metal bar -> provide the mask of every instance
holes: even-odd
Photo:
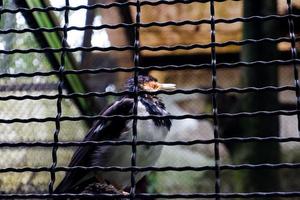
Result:
[[[201,144],[213,144],[217,142],[226,144],[227,143],[239,143],[262,142],[277,142],[281,143],[296,142],[300,142],[300,137],[246,137],[248,138],[242,137],[233,137],[231,138],[222,138],[205,140],[205,139],[194,140],[184,141],[146,141],[138,140],[135,145],[149,145],[153,146],[158,145],[171,146],[175,146],[179,145],[186,146]],[[103,145],[117,146],[124,145],[130,145],[133,143],[129,141],[100,141],[68,142],[56,142],[57,146],[62,147],[87,146],[92,145],[94,146]],[[13,147],[11,148],[18,147],[52,147],[54,144],[54,142],[0,142],[0,147]]]
[[[3,10],[3,0],[0,0],[0,12],[4,11]],[[2,13],[1,15],[0,13],[0,21],[1,19]]]
[[[57,165],[57,152],[58,148],[57,144],[59,141],[59,135],[61,126],[60,122],[62,121],[60,119],[62,115],[62,99],[61,95],[63,94],[63,88],[64,76],[63,72],[65,67],[65,58],[66,52],[62,50],[60,57],[59,77],[58,88],[58,96],[56,105],[57,111],[56,119],[55,121],[55,125],[56,129],[54,133],[53,140],[54,142],[52,150],[52,164],[50,173],[51,175],[51,179],[49,185],[49,194],[52,194],[54,189],[54,184],[56,180],[56,176],[55,171],[54,171]],[[64,28],[61,43],[62,48],[65,48],[67,45],[67,29],[69,21],[69,11],[67,8],[64,12]],[[69,0],[65,0],[65,5],[69,7]]]
[[[168,51],[183,50],[202,49],[214,47],[225,47],[231,45],[236,46],[240,46],[252,44],[263,43],[272,43],[289,42],[291,38],[287,37],[280,37],[278,38],[271,38],[251,39],[247,39],[239,41],[214,42],[213,43],[203,44],[182,45],[168,46],[142,46],[138,49],[141,51],[161,51],[163,50]],[[68,47],[56,48],[36,48],[20,49],[4,50],[0,50],[0,54],[14,54],[18,53],[22,54],[35,53],[54,53],[63,51],[67,52],[86,51],[86,52],[99,51],[105,52],[110,51],[121,51],[134,50],[135,46],[118,46],[102,47],[98,47],[92,46],[94,47],[78,47],[72,48]],[[300,41],[300,37],[295,37],[295,42]]]
[[[139,71],[137,67],[140,66],[140,16],[141,10],[140,1],[136,0],[136,13],[135,17],[136,25],[134,31],[134,69],[135,67],[134,74],[134,96],[133,94],[134,100],[133,115],[136,116],[138,115],[138,100],[139,96],[138,89],[139,91],[138,83],[138,79]],[[136,166],[136,158],[137,150],[136,146],[137,138],[137,127],[138,119],[133,119],[132,127],[133,129],[132,134],[132,149],[131,162],[131,166],[134,167]],[[130,199],[133,200],[135,199],[136,191],[136,186],[135,171],[131,171],[131,182],[130,195]]]
[[[219,195],[221,188],[220,165],[220,160],[219,143],[216,141],[214,144],[214,149],[215,169],[215,193]],[[213,119],[213,125],[214,139],[218,139],[220,137],[219,132],[218,118],[217,97],[217,93],[212,93],[212,103],[213,109],[212,107]],[[212,89],[216,89],[217,85],[217,81],[216,56],[216,51],[215,46],[211,45],[211,61],[212,81]],[[210,0],[210,24],[211,32],[210,36],[211,40],[211,43],[214,44],[216,40],[215,23],[215,9],[214,0]],[[216,196],[215,200],[220,200],[220,198]]]
[[[162,116],[158,115],[140,116],[130,115],[116,115],[106,116],[100,115],[90,116],[82,115],[73,117],[69,116],[62,116],[59,121],[70,121],[91,120],[91,121],[98,120],[102,120],[125,119],[127,120],[132,119],[144,120],[155,119],[173,119],[177,120],[186,119],[195,119],[199,120],[208,119],[213,119],[213,115],[209,113],[203,114],[196,114],[174,115],[166,115]],[[300,112],[299,110],[276,110],[272,111],[264,111],[248,112],[226,113],[217,113],[218,118],[232,118],[253,117],[276,116],[281,115],[286,116],[290,116],[299,114]],[[10,124],[15,123],[26,123],[37,122],[41,123],[48,122],[55,122],[56,118],[52,117],[47,117],[43,118],[22,118],[4,119],[0,119],[0,123]]]
[[[216,66],[218,68],[234,68],[243,66],[244,67],[252,67],[260,65],[287,65],[295,63],[300,65],[300,59],[295,60],[291,59],[289,60],[280,60],[260,61],[246,62],[224,63],[217,63]],[[208,69],[212,66],[209,62],[204,64],[191,64],[177,65],[155,66],[135,67],[139,70],[156,70],[160,71],[175,70],[189,70]],[[92,69],[70,70],[65,70],[64,73],[65,75],[72,74],[92,74],[105,73],[128,72],[132,72],[136,69],[133,67],[115,67],[111,68],[102,68]],[[51,71],[43,72],[32,72],[27,73],[23,72],[15,73],[0,73],[0,78],[13,78],[26,77],[45,76],[58,75],[59,72],[56,69]]]
[[[290,85],[276,87],[275,86],[257,87],[253,87],[237,88],[233,87],[229,88],[216,88],[202,89],[198,88],[194,89],[179,89],[175,91],[162,91],[164,90],[153,92],[140,91],[136,92],[140,95],[143,94],[156,94],[154,95],[161,94],[171,95],[178,94],[210,94],[214,93],[221,94],[232,93],[236,93],[243,94],[241,93],[260,92],[276,92],[295,91],[297,87]],[[0,101],[15,100],[39,100],[46,99],[51,100],[60,97],[68,99],[72,99],[76,97],[88,98],[91,97],[97,97],[118,96],[131,95],[134,93],[130,91],[123,91],[119,92],[98,92],[80,93],[60,94],[62,95],[57,94],[53,95],[12,95],[4,96],[0,97]],[[49,90],[49,86],[45,88],[38,88],[33,91],[38,91]],[[4,92],[13,91],[25,91],[23,90],[16,90],[12,89],[10,90],[4,90]],[[53,89],[51,86],[51,90]]]
[[[300,87],[297,63],[295,62],[297,58],[297,57],[296,38],[294,28],[295,30],[294,23],[294,22],[292,18],[288,18],[289,32],[291,48],[291,52],[292,60],[294,60],[293,64],[294,74],[294,79],[296,88],[295,92],[296,96],[296,100],[297,104],[296,109],[299,110],[300,108]],[[291,0],[287,0],[288,12],[290,14],[292,14],[292,2]],[[300,137],[300,114],[297,114],[298,124],[298,133]]]
[[[201,166],[197,167],[189,166],[173,167],[175,166],[155,167],[151,166],[141,167],[125,167],[113,166],[105,167],[95,166],[91,167],[81,166],[67,167],[63,166],[57,167],[53,170],[56,172],[64,171],[62,172],[78,170],[95,171],[110,171],[125,172],[129,172],[133,171],[136,173],[140,172],[155,171],[159,172],[172,171],[176,171],[180,172],[187,171],[215,171],[215,166],[211,165]],[[272,170],[279,169],[300,169],[300,163],[281,163],[277,164],[271,163],[251,164],[245,163],[247,164],[231,165],[230,164],[224,165],[220,165],[220,171],[227,170],[235,171],[244,170],[253,170],[274,169]],[[1,168],[0,173],[5,173],[12,172],[16,173],[31,172],[51,172],[53,169],[50,167],[22,167],[18,168],[12,167],[7,168]]]
[[[300,197],[300,192],[254,192],[252,193],[218,193],[220,194],[212,193],[180,193],[176,194],[162,193],[156,193],[152,194],[146,193],[140,193],[136,194],[136,198],[149,199],[157,198],[164,199],[175,199],[182,198],[187,199],[202,198],[206,199],[217,198],[269,198],[278,197],[291,198]],[[98,198],[104,197],[121,199],[122,198],[128,198],[128,195],[120,195],[104,193],[100,194],[87,194],[89,193],[81,194],[77,194],[66,193],[62,194],[50,194],[52,195],[46,194],[0,194],[0,199],[27,199],[38,198],[42,199],[53,198],[69,198],[73,199],[78,198],[84,199],[93,197]]]

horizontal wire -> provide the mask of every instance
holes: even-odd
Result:
[[[249,67],[259,65],[286,65],[295,63],[300,65],[300,59],[291,59],[289,60],[282,60],[260,61],[245,62],[225,63],[217,63],[217,67],[221,68],[224,67],[233,68],[243,66]],[[119,67],[107,68],[103,67],[105,68],[89,69],[66,70],[62,73],[66,75],[79,74],[97,74],[103,72],[107,73],[124,72],[132,72],[136,69],[132,67]],[[157,70],[161,71],[170,70],[179,70],[192,69],[197,70],[202,69],[206,69],[210,68],[211,64],[207,63],[202,64],[194,64],[174,65],[158,66],[154,66],[138,67],[139,70]],[[15,78],[24,77],[45,76],[58,75],[60,71],[54,70],[50,71],[44,72],[32,72],[24,73],[26,72],[14,73],[0,73],[0,78]]]
[[[192,198],[214,198],[218,197],[223,198],[257,198],[262,197],[266,198],[279,197],[293,198],[294,197],[300,197],[300,191],[296,191],[292,192],[262,192],[240,193],[135,193],[135,198],[149,199],[158,198],[172,199],[183,198],[187,199]],[[44,193],[40,194],[0,194],[0,199],[15,199],[13,198],[21,199],[25,199],[38,198],[43,199],[54,198],[72,198],[70,199],[78,198],[82,199],[87,198],[92,198],[90,197],[97,198],[95,197],[102,198],[100,197],[115,198],[120,199],[124,198],[128,198],[131,196],[124,194],[118,194],[100,193],[102,194],[83,193],[79,194],[69,193],[55,194]]]
[[[98,115],[92,116],[82,115],[73,117],[69,116],[62,116],[60,121],[69,121],[92,120],[106,120],[123,119],[127,120],[132,119],[144,120],[155,119],[172,119],[176,120],[189,119],[196,119],[200,120],[213,118],[213,114],[187,114],[183,115],[167,115],[163,116],[159,115],[139,116],[129,115],[116,115],[106,116]],[[284,115],[289,116],[299,114],[300,112],[299,110],[275,110],[273,111],[261,111],[249,112],[227,113],[218,113],[218,118],[232,118],[253,117],[258,117],[273,116]],[[0,119],[0,123],[10,124],[15,123],[23,123],[38,122],[42,123],[47,122],[55,122],[56,118],[54,117],[47,117],[43,118],[24,118],[4,119]]]
[[[262,192],[240,193],[135,193],[135,198],[150,199],[156,198],[171,199],[183,198],[187,199],[192,198],[214,198],[218,197],[223,198],[257,198],[262,197],[266,198],[279,197],[293,198],[294,197],[300,197],[300,191],[296,191],[292,192]],[[104,197],[121,199],[124,198],[128,198],[131,196],[124,194],[112,194],[106,193],[96,194],[84,193],[78,194],[70,193],[54,194],[45,193],[41,194],[0,194],[0,199],[15,199],[13,198],[21,199],[25,199],[38,198],[42,199],[53,198],[79,198],[81,199],[94,197],[93,198],[99,197],[98,198]]]
[[[135,145],[146,145],[155,146],[159,145],[170,146],[186,146],[204,144],[213,144],[217,142],[220,143],[239,143],[262,142],[276,142],[280,143],[295,142],[300,142],[300,137],[233,137],[231,138],[223,138],[203,140],[178,141],[144,141],[138,140]],[[93,141],[71,142],[58,142],[54,144],[61,147],[87,146],[101,146],[106,145],[111,146],[132,145],[132,142],[128,140],[129,141],[123,140],[125,141]],[[0,142],[0,148],[7,147],[53,147],[54,142]]]
[[[156,171],[157,172],[176,171],[180,172],[187,171],[214,171],[216,168],[212,165],[210,166],[202,166],[198,167],[188,166],[176,167],[172,166],[158,167],[149,166],[145,167],[140,167],[136,166],[132,167],[130,166],[126,167],[114,166],[105,167],[97,166],[87,167],[83,166],[63,167],[57,167],[53,168],[49,167],[21,167],[17,168],[13,167],[4,168],[0,168],[0,173],[4,173],[13,172],[17,173],[32,172],[47,172],[52,170],[56,172],[65,171],[83,170],[92,171],[92,170],[97,171],[110,171],[127,172],[131,171],[140,172]],[[261,164],[238,164],[232,165],[228,164],[220,165],[220,170],[231,170],[236,171],[236,170],[271,169],[300,169],[300,163],[279,163],[275,164],[267,163],[263,163]]]
[[[177,94],[208,94],[217,93],[221,94],[232,93],[238,93],[261,92],[276,92],[291,91],[295,91],[296,87],[292,85],[288,85],[286,86],[282,86],[278,87],[272,86],[260,87],[262,88],[254,87],[238,88],[234,87],[222,89],[220,88],[212,89],[214,88],[204,89],[179,89],[170,91],[162,90],[154,92],[142,91],[137,91],[138,95],[147,94],[157,95],[158,94],[172,95]],[[130,91],[122,91],[120,92],[97,92],[79,93],[75,93],[59,95],[60,94],[52,95],[24,95],[20,96],[12,95],[4,96],[0,96],[0,101],[15,100],[37,100],[46,99],[51,100],[59,98],[65,98],[70,99],[80,97],[82,98],[95,97],[118,96],[131,95],[134,93]]]
[[[72,11],[76,11],[81,9],[85,9],[88,10],[100,8],[105,9],[116,7],[120,8],[130,6],[137,6],[136,2],[132,2],[128,1],[129,2],[115,2],[107,4],[97,3],[98,4],[89,5],[69,6],[56,7],[50,6],[44,8],[40,7],[28,8],[22,8],[14,9],[4,8],[0,10],[0,14],[8,13],[15,14],[13,13],[24,12],[36,12],[63,11],[68,10]],[[165,4],[166,5],[185,4],[196,3],[206,3],[210,1],[208,0],[160,0],[158,1],[143,1],[138,4],[141,6],[154,6],[161,5]],[[223,2],[227,0],[225,0],[214,0],[217,2]],[[241,1],[239,0],[233,0],[236,1]]]
[[[213,42],[205,44],[199,44],[185,45],[165,46],[159,46],[155,47],[149,46],[141,46],[141,50],[156,51],[164,50],[166,51],[185,50],[191,50],[197,48],[204,48],[202,49],[213,47],[224,47],[232,45],[235,46],[240,46],[244,45],[261,43],[266,42],[272,42],[276,43],[285,42],[290,42],[290,38],[288,37],[281,37],[277,38],[271,38],[251,39],[247,39],[239,41],[235,41],[231,40],[224,42]],[[300,41],[300,37],[296,37],[296,41]]]
[[[204,49],[209,48],[213,46],[218,47],[225,47],[231,45],[238,46],[261,43],[266,42],[272,42],[276,43],[283,42],[289,42],[291,38],[287,37],[280,37],[278,38],[273,38],[251,39],[247,39],[239,41],[234,41],[218,42],[203,44],[182,45],[168,46],[141,46],[139,51],[159,51],[163,50],[167,51],[184,50],[190,50],[198,48]],[[108,47],[82,47],[68,48],[70,47],[64,48],[38,48],[20,49],[4,50],[0,50],[0,54],[12,54],[19,53],[23,54],[34,53],[55,53],[63,51],[67,52],[86,51],[84,52],[99,51],[104,51],[102,52],[111,51],[119,51],[134,50],[134,46],[112,46]],[[296,37],[295,40],[300,42],[300,37]]]
[[[134,171],[138,172],[155,171],[163,172],[168,171],[180,171],[178,172],[187,171],[202,171],[215,170],[215,166],[208,166],[194,167],[190,166],[176,167],[172,166],[160,167],[136,167],[138,166],[132,167],[123,167],[113,166],[105,167],[95,166],[91,167],[79,166],[72,167],[55,167],[55,172],[64,171],[84,170],[111,171],[116,171],[125,172]],[[263,169],[300,169],[300,163],[280,163],[276,164],[266,163],[261,164],[248,164],[232,165],[226,164],[228,165],[221,165],[220,168],[222,170],[240,170]],[[28,167],[14,168],[10,167],[8,168],[1,168],[0,173],[15,172],[15,173],[32,172],[46,172],[52,169],[49,167]]]
[[[278,20],[291,19],[289,18],[295,19],[300,18],[300,15],[290,14],[292,15],[287,15],[279,16],[281,15],[259,16],[253,16],[245,18],[239,17],[241,18],[224,19],[226,18],[216,19],[215,22],[217,24],[222,23],[231,24],[229,23],[243,22],[264,21],[277,19]],[[141,23],[137,24],[142,28],[157,27],[178,26],[193,25],[210,24],[212,22],[208,19],[204,19],[202,20],[195,20],[175,21],[159,22]],[[129,24],[123,23],[117,24],[105,24],[97,26],[95,25],[89,25],[80,27],[76,26],[70,26],[66,28],[68,32],[74,30],[79,31],[84,31],[88,29],[98,30],[105,29],[109,29],[128,28],[137,26],[136,23]],[[56,27],[50,28],[43,27],[39,28],[32,28],[16,29],[12,28],[10,29],[0,30],[0,34],[16,33],[20,34],[21,33],[31,33],[50,32],[64,31],[64,27]]]
[[[0,54],[13,54],[18,53],[22,54],[35,53],[56,53],[64,51],[67,52],[86,51],[86,52],[97,51],[120,51],[133,50],[133,46],[112,46],[110,47],[84,47],[66,48],[36,48],[20,49],[4,50],[0,50]]]

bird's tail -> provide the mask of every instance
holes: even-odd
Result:
[[[70,193],[79,193],[83,191],[86,186],[92,182],[96,182],[95,177],[94,177],[89,174],[83,177],[78,177],[77,175],[83,173],[76,173],[76,177],[75,174],[71,173],[72,174],[66,174],[66,175],[59,185],[55,188],[54,192],[55,194]]]
[[[69,183],[66,177],[61,181],[61,183],[55,188],[54,192],[55,194],[68,193],[72,193],[72,188],[70,184],[72,183],[70,181]]]

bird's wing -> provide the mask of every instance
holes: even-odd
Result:
[[[85,136],[84,141],[95,141],[112,140],[119,137],[122,132],[126,129],[126,120],[118,118],[119,119],[107,120],[100,120],[95,123],[89,131],[87,135]],[[101,116],[124,115],[124,116],[132,114],[134,100],[130,98],[123,98],[114,103],[102,112]],[[68,167],[81,166],[90,166],[91,157],[96,146],[90,145],[86,145],[84,146],[80,146],[75,152]],[[88,171],[83,171],[75,170],[67,172],[63,180],[55,190],[56,193],[71,192],[73,191],[73,188],[77,182],[83,178]]]

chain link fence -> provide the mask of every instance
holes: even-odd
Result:
[[[298,66],[300,62],[297,55],[299,47],[299,2],[288,0],[258,2],[213,0],[135,1],[54,1],[16,1],[1,1],[0,62],[0,174],[0,199],[92,198],[97,199],[109,198],[148,199],[278,199],[289,198],[300,199],[299,169],[300,165],[299,155],[299,108],[300,104],[299,93]],[[173,91],[163,91],[157,92],[164,101],[174,124],[166,141],[136,141],[135,132],[132,141],[105,141],[81,142],[91,125],[97,119],[112,120],[120,116],[104,117],[97,112],[120,96],[131,93],[122,88],[123,82],[129,77],[135,77],[146,72],[163,81],[176,83],[179,88]],[[83,166],[67,167],[75,148],[86,145],[133,145],[132,155],[138,154],[135,147],[141,145],[164,145],[164,150],[156,166],[137,167],[132,156],[132,166],[89,167]],[[127,194],[54,194],[53,190],[64,176],[66,171],[79,169],[111,171],[131,171],[132,183]],[[141,117],[136,113],[132,116],[121,116],[136,121],[149,120],[157,116]],[[139,184],[134,181],[136,173],[151,171]],[[140,92],[134,91],[136,100]]]

